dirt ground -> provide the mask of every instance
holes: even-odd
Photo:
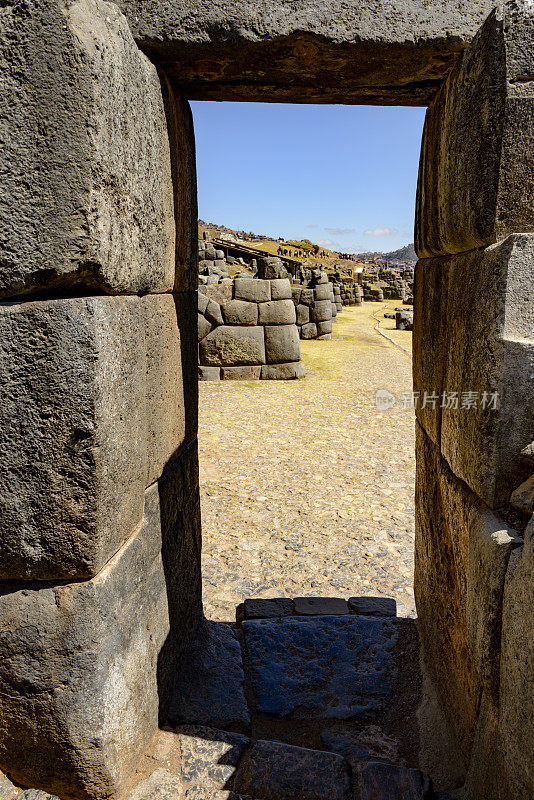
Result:
[[[383,319],[383,311],[396,305],[392,301],[345,308],[335,323],[332,341],[302,341],[302,357],[308,373],[303,381],[200,383],[200,465],[203,530],[203,566],[205,611],[210,620],[229,621],[235,619],[235,608],[245,597],[378,595],[396,598],[400,616],[414,616],[413,583],[414,507],[414,413],[408,407],[411,388],[411,360],[408,354],[376,333],[377,317],[382,331],[411,352],[411,333],[394,330],[394,321]],[[397,401],[389,410],[379,411],[374,397],[379,389],[390,391]]]

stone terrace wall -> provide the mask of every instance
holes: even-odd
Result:
[[[300,360],[300,345],[294,305],[291,298],[291,287],[289,279],[264,280],[238,277],[232,285],[225,285],[201,287],[198,296],[199,376],[201,380],[221,380],[294,379],[304,377],[304,368]]]
[[[337,307],[334,301],[334,290],[325,273],[319,284],[313,287],[292,286],[292,296],[296,309],[296,321],[301,339],[331,339],[332,331],[332,321],[337,315]]]
[[[423,142],[417,204],[416,249],[421,258],[416,267],[414,339],[414,390],[436,394],[439,400],[417,408],[417,460],[415,593],[427,664],[462,751],[467,772],[467,800],[528,800],[534,796],[534,682],[534,521],[524,530],[534,505],[523,507],[524,514],[509,514],[510,494],[534,472],[534,233],[534,81],[534,17],[527,3],[511,2],[489,17],[427,112]],[[496,392],[497,403],[486,402]],[[463,405],[470,396],[475,405]]]

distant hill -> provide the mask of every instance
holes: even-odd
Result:
[[[403,261],[417,261],[417,256],[414,248],[414,244],[411,243],[395,251],[384,254],[384,259],[388,261],[396,260]]]
[[[372,258],[380,261],[384,261],[388,262],[393,261],[417,261],[417,256],[414,247],[414,243],[409,244],[392,252],[386,253],[375,251],[373,252],[359,253],[357,257],[368,258]]]

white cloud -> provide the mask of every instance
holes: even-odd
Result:
[[[397,234],[398,230],[394,228],[387,228],[377,227],[374,229],[368,229],[364,231],[364,235],[371,236],[379,237],[384,236],[391,236]]]
[[[355,233],[355,229],[351,228],[352,229],[332,228],[325,228],[325,231],[330,234],[335,236],[340,235],[345,235],[353,233]]]
[[[318,245],[325,247],[332,244],[332,241],[327,239],[323,240],[318,240]]]

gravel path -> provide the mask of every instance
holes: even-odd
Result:
[[[399,616],[413,616],[414,458],[414,414],[402,406],[401,395],[411,393],[411,361],[408,355],[374,331],[373,312],[382,320],[387,304],[369,303],[345,309],[334,325],[333,340],[301,343],[307,376],[303,381],[241,383],[237,382],[200,383],[200,469],[203,524],[203,564],[205,612],[209,618],[221,621],[235,620],[235,608],[245,597],[350,596],[367,594],[397,598]],[[376,409],[375,392],[384,388],[398,396],[395,406],[381,413]],[[411,333],[394,331],[394,321],[384,319],[380,328],[410,351]]]

